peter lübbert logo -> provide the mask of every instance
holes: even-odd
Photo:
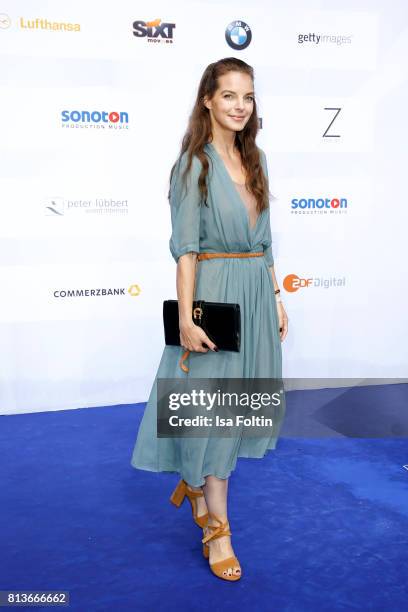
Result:
[[[251,42],[252,38],[252,33],[250,28],[248,24],[241,20],[236,20],[230,23],[229,23],[225,31],[225,37],[227,44],[235,50],[242,50],[248,47]]]
[[[128,199],[124,200],[118,199],[97,197],[88,199],[83,199],[65,198],[57,196],[46,198],[44,204],[45,216],[60,217],[73,214],[78,215],[83,214],[101,216],[119,216],[128,215],[129,209]]]
[[[8,29],[11,25],[11,20],[9,16],[5,14],[0,13],[0,29]]]

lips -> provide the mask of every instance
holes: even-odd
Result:
[[[242,119],[246,116],[230,116],[231,118]]]

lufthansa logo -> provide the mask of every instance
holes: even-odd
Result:
[[[225,36],[227,44],[231,47],[236,50],[242,50],[248,47],[252,39],[252,35],[250,27],[244,22],[240,20],[236,20],[228,24],[228,25],[225,31]]]

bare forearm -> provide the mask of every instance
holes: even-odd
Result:
[[[274,267],[274,265],[270,266],[269,267],[274,287],[275,290],[279,289],[279,286],[276,277]]]
[[[180,257],[177,264],[176,284],[179,308],[179,324],[180,328],[187,326],[191,326],[193,324],[192,315],[192,308],[194,284],[195,280],[196,262],[197,254],[193,252],[189,252]]]

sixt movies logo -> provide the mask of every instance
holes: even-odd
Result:
[[[291,214],[347,214],[348,204],[347,198],[340,198],[334,197],[330,198],[324,197],[320,197],[316,198],[293,198],[291,201]]]
[[[127,112],[107,111],[101,111],[95,110],[91,111],[81,110],[63,110],[61,113],[61,123],[63,128],[96,129],[106,129],[115,130],[128,129],[129,118]]]
[[[173,31],[177,24],[174,23],[163,22],[160,18],[147,22],[139,20],[133,22],[133,34],[135,37],[147,39],[147,43],[160,43],[173,44]]]

